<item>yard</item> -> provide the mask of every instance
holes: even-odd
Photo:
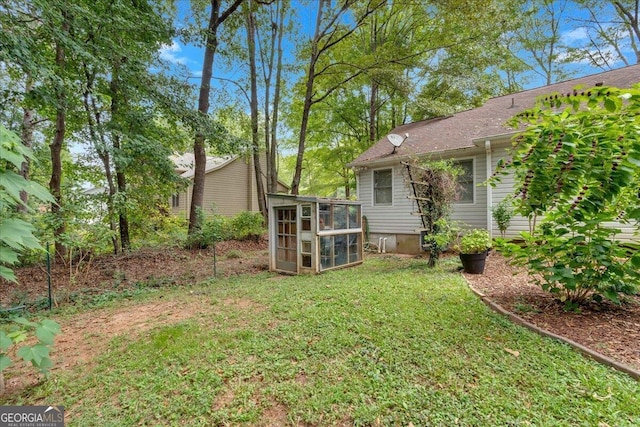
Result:
[[[57,365],[49,381],[39,382],[25,370],[7,370],[8,393],[0,402],[5,405],[60,404],[65,406],[67,425],[495,425],[564,425],[631,426],[640,424],[640,382],[583,357],[568,346],[537,335],[490,311],[469,289],[457,271],[456,259],[445,260],[440,271],[427,271],[425,259],[372,255],[360,266],[309,277],[272,275],[264,270],[264,251],[243,251],[220,253],[219,277],[198,285],[187,285],[166,261],[155,266],[166,273],[162,278],[133,278],[133,272],[104,272],[112,292],[98,294],[87,287],[59,292],[76,305],[62,306],[53,316],[64,327],[52,355]],[[202,271],[191,266],[191,283],[201,279]],[[237,266],[252,274],[234,274]],[[197,262],[195,254],[182,263]],[[148,275],[152,269],[138,265]],[[210,269],[212,260],[202,256]]]

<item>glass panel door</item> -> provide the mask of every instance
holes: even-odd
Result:
[[[275,209],[277,221],[277,233],[276,268],[285,271],[297,272],[297,224],[296,207],[280,207]]]

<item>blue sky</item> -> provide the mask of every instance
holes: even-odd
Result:
[[[203,49],[197,46],[185,44],[178,39],[174,39],[172,44],[164,46],[160,51],[161,57],[168,62],[186,67],[189,71],[189,75],[195,80],[202,75],[202,67]],[[315,22],[316,8],[315,3],[311,1],[311,6],[305,6],[292,0],[293,4],[298,4],[296,11],[298,17],[296,21],[301,37],[309,37]],[[588,42],[589,36],[586,29],[575,24],[571,27],[565,24],[562,33],[562,42],[573,46]],[[223,70],[220,65],[219,56],[214,64],[214,76],[238,80],[243,74],[245,70]],[[598,73],[602,70],[585,63],[576,62],[570,65],[568,69],[575,70],[575,77]],[[575,22],[585,17],[584,11],[571,5],[568,15]],[[178,0],[178,8],[182,18],[189,16],[189,0]],[[534,75],[526,85],[526,89],[543,85],[544,81]],[[612,65],[615,69],[625,64],[620,61]],[[632,51],[624,52],[631,63]]]

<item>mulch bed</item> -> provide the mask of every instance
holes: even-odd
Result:
[[[628,366],[636,370],[640,370],[640,296],[627,296],[619,306],[607,301],[601,303],[591,302],[580,307],[578,312],[565,311],[564,304],[532,283],[530,276],[524,270],[519,270],[508,264],[506,259],[498,253],[492,252],[488,257],[484,275],[463,274],[473,287],[501,306],[531,323],[548,331],[572,340]]]

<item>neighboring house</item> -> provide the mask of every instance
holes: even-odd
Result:
[[[244,211],[259,212],[259,208],[254,166],[252,157],[236,156],[207,157],[205,172],[205,184],[203,209],[206,214],[214,213],[226,216],[234,216]],[[172,159],[176,165],[176,172],[182,177],[191,181],[187,188],[178,193],[173,195],[170,201],[171,210],[174,215],[180,215],[188,218],[191,204],[194,172],[194,156],[191,152],[178,156],[173,156]],[[278,183],[278,192],[287,192],[288,188],[284,184]],[[262,180],[266,190],[266,180],[263,175]],[[265,164],[261,162],[263,167],[265,172]]]
[[[465,190],[461,199],[454,206],[453,219],[464,223],[471,227],[489,229],[494,235],[500,233],[492,217],[492,208],[513,191],[513,178],[507,177],[495,188],[482,184],[493,174],[500,159],[508,157],[507,148],[511,147],[512,137],[518,132],[505,126],[506,121],[521,111],[534,106],[537,96],[555,93],[570,93],[579,84],[585,89],[598,85],[626,88],[640,82],[640,65],[633,65],[615,70],[490,99],[483,106],[444,117],[398,126],[390,133],[402,136],[409,135],[397,149],[385,136],[350,164],[357,176],[358,199],[362,204],[362,214],[367,218],[370,242],[378,242],[379,237],[386,238],[386,251],[417,254],[420,250],[420,217],[411,214],[417,210],[414,201],[408,198],[411,190],[405,183],[402,162],[417,158],[433,158],[452,159],[466,171],[459,182]],[[516,217],[512,219],[507,235],[512,236],[529,229],[527,218]],[[622,238],[631,239],[637,228],[629,226],[623,228]]]

